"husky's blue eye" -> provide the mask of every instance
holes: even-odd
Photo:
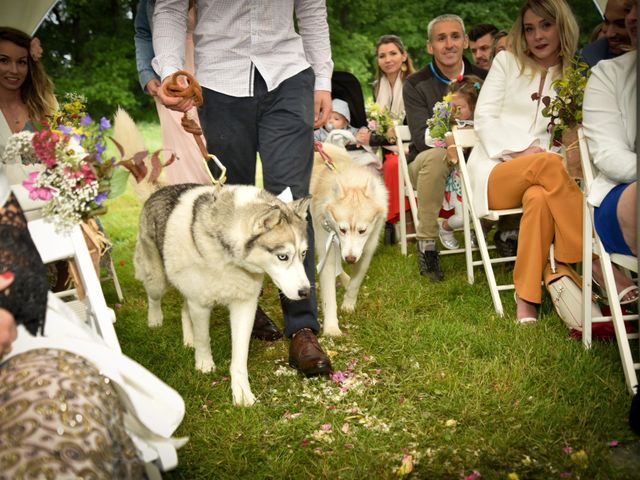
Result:
[[[280,261],[287,261],[289,257],[287,254],[278,254],[277,257]]]

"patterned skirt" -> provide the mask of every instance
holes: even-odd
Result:
[[[122,406],[113,385],[91,364],[82,357],[66,351],[50,349],[36,349],[17,355],[0,366],[0,479],[41,478],[127,479],[145,477],[145,468],[124,428]]]

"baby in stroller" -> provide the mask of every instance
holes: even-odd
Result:
[[[356,135],[360,128],[366,128],[366,117],[364,105],[364,99],[361,87],[355,76],[347,72],[335,71],[332,78],[332,89],[334,98],[332,102],[333,113],[325,126],[314,131],[314,137],[316,141],[331,144],[346,150],[350,157],[358,164],[367,166],[380,173],[381,163],[380,159],[369,146],[363,146],[356,141]]]

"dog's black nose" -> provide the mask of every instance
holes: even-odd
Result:
[[[354,264],[357,260],[356,256],[350,255],[346,257],[345,256],[345,261],[350,264]]]
[[[305,298],[309,297],[310,292],[310,288],[303,288],[305,289],[300,289],[298,290],[298,294],[300,298]]]

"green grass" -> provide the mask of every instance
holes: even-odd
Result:
[[[226,309],[216,307],[211,318],[212,349],[217,371],[207,375],[195,371],[193,351],[181,345],[180,298],[174,290],[164,300],[165,325],[153,331],[146,326],[146,298],[141,284],[133,278],[132,257],[139,203],[130,192],[113,202],[103,222],[114,245],[113,255],[126,298],[118,310],[116,328],[123,350],[182,394],[187,412],[177,434],[191,439],[179,452],[179,467],[164,477],[180,479],[239,478],[397,478],[403,457],[412,456],[413,470],[407,478],[460,479],[476,470],[486,479],[503,479],[514,472],[522,479],[572,478],[593,479],[640,479],[637,464],[617,471],[614,460],[617,452],[638,442],[626,427],[629,400],[615,343],[597,343],[587,352],[578,341],[571,339],[547,300],[543,305],[539,323],[525,327],[514,324],[514,304],[505,293],[506,318],[495,316],[483,272],[477,269],[475,285],[467,285],[462,255],[442,257],[446,280],[436,285],[419,276],[415,254],[402,257],[397,246],[381,246],[375,255],[354,314],[339,316],[345,336],[338,339],[321,338],[322,345],[332,356],[334,369],[350,372],[345,385],[322,379],[304,379],[286,365],[288,342],[251,342],[248,366],[252,390],[259,400],[253,408],[233,407],[229,382],[230,334]],[[260,304],[282,325],[276,289],[268,283]],[[117,302],[112,285],[104,285],[108,302]],[[607,444],[615,439],[622,444],[615,450]],[[157,136],[157,129],[148,128],[144,134]],[[499,277],[511,275],[507,270],[498,270]]]

